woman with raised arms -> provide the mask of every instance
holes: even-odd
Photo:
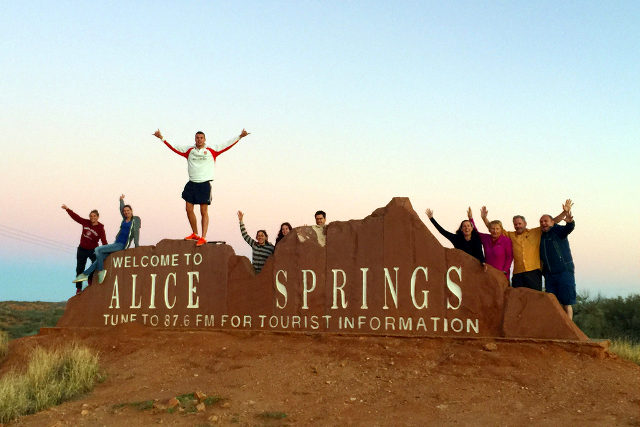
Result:
[[[479,260],[484,265],[486,271],[485,258],[479,233],[468,219],[462,221],[456,233],[452,233],[441,227],[433,217],[433,210],[427,208],[425,212],[426,213],[431,222],[441,234],[451,242],[455,248],[463,251]],[[471,208],[466,212],[471,219]]]
[[[110,254],[128,248],[133,241],[136,248],[139,246],[139,230],[141,226],[141,219],[137,216],[133,216],[132,206],[124,203],[124,194],[120,196],[120,212],[123,219],[121,223],[119,231],[115,239],[114,243],[97,247],[95,250],[96,261],[91,264],[85,271],[77,275],[73,282],[77,283],[88,279],[88,276],[97,270],[98,272],[98,282],[102,283],[107,272],[104,268],[104,260]]]
[[[269,242],[268,241],[268,236],[266,230],[259,230],[256,234],[256,240],[252,239],[247,233],[243,221],[244,212],[238,211],[238,216],[241,234],[244,239],[252,248],[252,263],[255,270],[256,274],[260,273],[268,257],[272,255],[276,247]]]

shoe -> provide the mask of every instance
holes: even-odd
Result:
[[[78,274],[76,278],[72,281],[72,283],[76,283],[86,281],[88,278],[88,276],[84,274],[80,273],[82,274]]]
[[[107,271],[106,269],[101,271],[98,274],[98,283],[101,284],[102,284],[106,275]]]
[[[184,240],[199,240],[200,238],[196,233],[192,233],[192,234],[184,238]]]
[[[207,240],[201,237],[202,238],[199,238],[196,244],[196,246],[201,246],[207,243]]]
[[[77,289],[76,292],[76,296],[81,294],[82,292],[82,290],[81,289]]]

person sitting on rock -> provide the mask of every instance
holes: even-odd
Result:
[[[256,234],[256,240],[252,239],[247,233],[243,221],[243,217],[244,215],[242,211],[238,211],[237,213],[239,221],[240,229],[243,239],[252,247],[252,263],[256,274],[260,273],[268,257],[272,255],[276,247],[269,242],[268,241],[268,236],[266,230],[259,230]]]
[[[275,247],[292,229],[293,228],[289,222],[285,222],[281,224],[275,244]]]
[[[90,267],[76,277],[73,281],[75,283],[81,282],[87,279],[90,274],[97,270],[98,272],[98,283],[102,283],[107,272],[104,268],[104,260],[110,254],[128,248],[134,241],[135,247],[139,247],[139,230],[141,227],[141,219],[137,216],[133,216],[132,206],[124,203],[125,194],[120,196],[120,212],[123,219],[121,223],[120,229],[115,239],[114,243],[96,247],[95,252],[96,260],[92,263]]]
[[[484,256],[482,243],[478,231],[474,228],[469,219],[463,220],[455,234],[448,231],[440,226],[433,216],[433,210],[427,208],[425,212],[426,213],[431,222],[441,234],[453,244],[454,248],[461,250],[474,257],[483,264],[486,272],[485,256]],[[473,217],[472,216],[470,207],[467,212],[469,218]]]
[[[82,218],[64,204],[60,207],[65,210],[73,220],[82,225],[83,229],[76,255],[77,260],[76,271],[77,276],[85,269],[87,259],[91,259],[93,263],[96,259],[94,249],[102,242],[104,246],[108,243],[106,237],[103,224],[99,222],[99,214],[97,210],[92,210],[89,215],[89,219]],[[82,282],[76,282],[76,295],[81,293],[82,289]],[[87,281],[91,284],[91,278]]]

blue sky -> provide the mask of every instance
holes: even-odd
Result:
[[[162,238],[180,238],[188,231],[179,192],[186,181],[186,165],[149,135],[158,127],[173,142],[190,144],[195,130],[205,130],[209,142],[226,139],[245,127],[253,134],[220,158],[217,167],[212,218],[217,238],[228,241],[241,256],[251,253],[239,235],[235,210],[244,210],[249,231],[264,227],[274,233],[282,220],[298,225],[311,223],[314,210],[324,207],[331,220],[361,219],[396,196],[408,196],[425,221],[424,208],[431,207],[442,225],[453,230],[470,204],[476,213],[486,203],[492,216],[506,221],[519,212],[534,226],[542,212],[558,213],[565,198],[573,198],[577,229],[571,236],[579,289],[613,295],[637,292],[640,276],[640,233],[629,219],[640,216],[638,194],[640,147],[640,5],[636,2],[105,2],[32,2],[5,2],[0,5],[0,126],[2,193],[8,207],[1,210],[0,299],[61,300],[71,295],[79,227],[58,207],[64,202],[83,215],[98,207],[110,240],[117,230],[117,197],[123,192],[143,219],[142,244],[154,244]],[[46,247],[17,239],[5,227],[55,242]]]

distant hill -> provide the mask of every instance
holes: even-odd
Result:
[[[0,329],[8,332],[11,339],[37,334],[40,328],[54,326],[65,310],[66,302],[44,302],[0,301]]]

